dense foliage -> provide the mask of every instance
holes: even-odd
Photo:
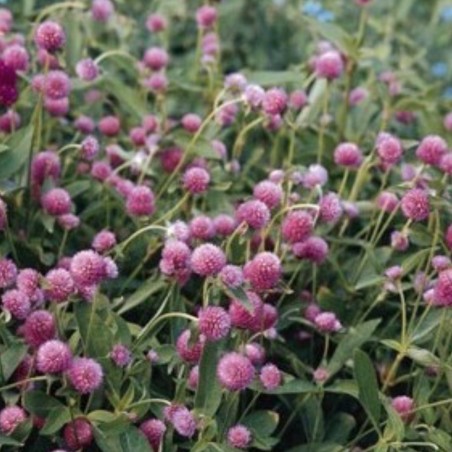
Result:
[[[308,452],[452,450],[452,210],[451,206],[452,144],[452,4],[446,1],[340,0],[329,1],[267,0],[182,1],[98,0],[72,1],[6,0],[0,10],[0,449],[7,451],[204,451],[271,450]]]

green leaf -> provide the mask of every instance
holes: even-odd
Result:
[[[279,415],[277,412],[268,410],[259,410],[250,414],[243,419],[243,424],[249,427],[258,436],[262,437],[271,436],[276,429],[278,425],[279,421]]]
[[[201,135],[197,138],[196,142],[192,148],[191,146],[191,152],[197,156],[215,160],[221,160],[220,155],[216,152],[211,143],[211,140],[207,139],[206,137]],[[182,148],[182,149],[186,149],[190,144],[193,138],[194,137],[181,130],[177,130],[171,135],[176,144]]]
[[[326,392],[341,394],[346,394],[359,400],[359,392],[357,384],[354,380],[338,380],[331,385],[324,388]]]
[[[47,418],[50,413],[54,410],[66,408],[66,406],[62,403],[53,397],[41,391],[35,390],[37,391],[27,391],[24,395],[24,407],[31,413],[39,417],[43,418]]]
[[[250,83],[257,84],[261,86],[273,86],[282,85],[290,83],[298,84],[298,85],[302,84],[305,78],[305,75],[298,72],[292,71],[260,71],[246,72],[245,70],[245,75],[247,79]]]
[[[436,329],[441,322],[441,318],[445,315],[445,320],[452,318],[452,312],[448,312],[447,310],[433,310],[428,313],[423,320],[418,323],[415,328],[411,336],[411,343],[421,343],[425,340],[428,339],[431,333],[436,330]]]
[[[416,346],[410,346],[407,351],[407,356],[417,363],[425,367],[431,367],[431,366],[435,367],[439,366],[441,362],[440,359],[427,349],[420,348]]]
[[[384,402],[384,407],[387,413],[388,417],[387,423],[384,432],[384,436],[387,440],[392,441],[402,441],[404,437],[405,429],[405,425],[400,416],[392,407],[388,402]]]
[[[18,343],[13,343],[6,348],[6,350],[2,351],[0,358],[0,373],[2,377],[2,380],[6,382],[9,379],[25,356],[27,352],[27,348],[24,344]]]
[[[13,134],[8,144],[10,150],[0,153],[0,179],[6,179],[11,177],[17,173],[30,155],[30,153],[34,131],[34,126],[31,124]]]
[[[118,310],[118,314],[123,314],[134,308],[138,306],[142,303],[150,298],[154,294],[161,290],[165,286],[165,282],[161,280],[149,279],[142,283],[138,289],[127,298],[122,307]]]
[[[103,452],[151,452],[152,450],[148,442],[142,433],[134,426],[128,425],[125,430],[118,434],[114,432],[104,432],[99,428],[93,428],[96,443]]]
[[[1,435],[0,433],[0,450],[2,446],[14,446],[21,447],[24,445],[19,441],[18,441],[13,438],[9,436]]]
[[[221,402],[222,393],[220,385],[216,376],[216,371],[219,353],[221,349],[219,342],[207,342],[204,347],[199,368],[199,381],[195,398],[195,408],[206,416],[213,416],[216,412]]]
[[[298,446],[288,450],[287,452],[344,452],[344,447],[338,444],[327,442],[322,443],[314,442],[316,443],[304,444]]]
[[[326,439],[332,442],[336,442],[342,444],[346,443],[352,430],[356,427],[356,421],[354,417],[347,413],[339,412],[329,419],[326,427]]]
[[[45,435],[52,435],[59,431],[63,426],[71,420],[71,415],[69,410],[66,406],[61,408],[57,408],[49,412],[48,417],[47,415],[46,421],[43,427],[40,431],[40,434]]]
[[[67,185],[65,188],[69,193],[71,196],[71,198],[74,198],[86,191],[91,187],[91,182],[89,181],[84,180],[80,180]]]
[[[335,351],[327,367],[330,376],[339,371],[347,360],[352,358],[354,351],[359,348],[370,339],[380,322],[380,319],[375,319],[363,323],[350,329],[350,330],[341,341]]]
[[[377,377],[372,362],[367,354],[360,350],[356,350],[354,354],[354,373],[359,389],[359,399],[374,426],[378,431],[379,427],[379,423],[381,412],[381,406],[379,398]]]
[[[287,382],[277,388],[273,390],[267,390],[261,391],[267,394],[297,394],[310,393],[314,393],[318,391],[318,387],[315,385],[307,381],[295,379]]]

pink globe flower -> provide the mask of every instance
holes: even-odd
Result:
[[[91,8],[91,15],[93,19],[98,22],[104,23],[108,21],[114,12],[114,7],[113,3],[109,0],[93,0]]]
[[[0,258],[0,288],[7,288],[13,285],[16,281],[18,271],[16,266],[12,260],[5,258]]]
[[[95,179],[100,181],[103,182],[107,181],[112,175],[112,169],[110,165],[106,162],[101,161],[97,161],[92,164],[91,171],[91,176]]]
[[[185,329],[180,335],[177,340],[176,345],[176,349],[181,359],[187,362],[192,364],[196,364],[199,362],[204,346],[205,340],[204,336],[199,336],[197,340],[193,343],[190,342],[191,333],[189,329]]]
[[[400,416],[404,422],[408,423],[413,419],[415,414],[413,410],[414,410],[415,406],[413,399],[409,397],[405,396],[397,396],[391,400],[391,405],[394,409]]]
[[[262,365],[265,360],[266,356],[265,349],[262,345],[256,342],[245,344],[243,352],[249,358],[253,365],[258,366]]]
[[[232,447],[240,449],[246,449],[251,445],[252,437],[250,430],[245,426],[240,424],[236,424],[228,430],[227,434],[227,438],[228,444]]]
[[[265,97],[265,91],[260,85],[250,84],[245,87],[243,94],[243,98],[247,105],[249,105],[252,109],[256,110],[261,106],[263,101]]]
[[[270,181],[264,180],[259,183],[254,187],[253,194],[254,198],[266,204],[269,209],[272,209],[276,207],[281,203],[283,196],[283,191],[280,185]]]
[[[56,182],[59,179],[61,171],[61,166],[59,156],[55,152],[49,151],[45,151],[39,153],[35,155],[32,161],[31,172],[31,177],[32,183],[41,186],[44,182],[48,178]]]
[[[66,214],[58,216],[57,219],[58,224],[64,229],[68,231],[77,228],[80,224],[80,218],[77,216],[73,214],[69,213],[70,214]]]
[[[326,260],[329,250],[328,244],[325,240],[320,237],[311,236],[304,241],[295,243],[292,247],[292,251],[298,259],[305,259],[310,261],[318,265],[322,263]]]
[[[319,217],[321,221],[328,223],[334,223],[338,221],[342,215],[343,209],[341,201],[339,197],[334,193],[329,193],[322,197],[319,203]]]
[[[199,246],[194,250],[191,256],[191,266],[193,271],[200,276],[214,276],[218,274],[226,264],[226,257],[223,251],[218,247],[212,244],[207,243]]]
[[[342,143],[335,149],[334,154],[334,160],[337,165],[339,165],[350,168],[356,168],[360,166],[362,162],[363,158],[361,151],[356,144],[352,143]]]
[[[261,372],[260,370],[259,378],[262,384],[266,390],[273,390],[277,388],[281,385],[282,379],[282,375],[278,367],[273,364],[269,363],[262,367]]]
[[[71,207],[71,198],[69,194],[66,190],[59,188],[54,188],[45,193],[41,198],[41,204],[43,208],[49,215],[56,216],[62,215],[70,213]]]
[[[447,143],[444,139],[439,136],[433,135],[429,135],[422,140],[418,147],[416,151],[416,155],[423,163],[431,165],[438,166],[439,165],[444,154],[448,151],[448,147]]]
[[[403,152],[402,144],[398,138],[391,135],[387,133],[380,133],[377,139],[376,145],[378,154],[383,163],[387,165],[393,165],[399,162],[402,156]]]
[[[247,305],[245,306],[243,302],[236,299],[231,300],[229,307],[229,313],[232,325],[238,328],[247,329],[254,331],[257,329],[259,330],[262,323],[263,313],[263,303],[260,297],[256,293],[249,291],[246,292],[248,301],[251,306]]]
[[[127,347],[122,344],[115,344],[112,349],[110,353],[110,357],[113,361],[118,367],[126,367],[132,360],[132,356],[131,351]]]
[[[154,195],[152,191],[149,187],[142,185],[133,188],[130,192],[127,197],[126,204],[126,210],[129,215],[134,216],[149,216],[153,214],[155,210],[155,199]]]
[[[24,293],[29,297],[32,302],[38,301],[41,297],[39,286],[40,280],[41,275],[34,269],[29,268],[22,270],[18,273],[16,283],[18,290]]]
[[[66,42],[66,36],[64,31],[62,27],[58,23],[51,21],[46,21],[39,25],[35,32],[34,39],[35,43],[38,48],[42,48],[51,53],[54,53],[59,50],[62,49]]]
[[[433,295],[435,304],[442,306],[452,306],[452,269],[448,268],[440,272],[438,278],[434,287]]]
[[[291,243],[301,242],[308,238],[312,233],[314,223],[311,215],[307,212],[298,210],[299,211],[295,211],[289,212],[282,222],[281,230],[283,239],[288,242]]]
[[[207,191],[210,180],[210,175],[205,169],[198,167],[194,167],[188,169],[183,176],[183,184],[184,188],[192,194],[199,194],[203,193]]]
[[[148,78],[144,82],[144,86],[156,95],[161,94],[165,92],[168,86],[168,80],[165,74],[160,72],[158,72],[153,74]]]
[[[93,431],[92,427],[90,423],[87,419],[83,418],[77,418],[67,424],[66,425],[63,431],[63,437],[65,442],[69,449],[74,450],[78,450],[88,446],[92,443],[93,439]]]
[[[24,334],[24,338],[27,344],[34,347],[38,347],[45,342],[54,338],[56,333],[55,321],[53,315],[47,311],[43,310],[39,310],[31,313],[27,318],[24,324],[23,332]]]
[[[330,333],[339,331],[343,327],[339,321],[334,313],[330,312],[322,312],[315,317],[314,322],[316,326],[321,332]]]
[[[451,252],[452,250],[452,223],[451,226],[450,224],[445,232],[444,237],[444,239],[447,247]],[[0,273],[1,275],[1,271]]]
[[[44,107],[49,114],[54,117],[63,117],[67,115],[69,111],[69,99],[67,98],[58,99],[44,98]]]
[[[363,102],[364,101],[369,97],[369,92],[366,88],[362,87],[357,87],[352,90],[349,95],[348,102],[350,106],[356,106]]]
[[[21,124],[21,119],[20,115],[16,112],[11,110],[9,110],[0,116],[0,131],[4,133],[9,134],[16,130],[20,128]]]
[[[191,251],[187,244],[179,240],[171,239],[166,242],[162,252],[162,258],[160,262],[160,269],[162,273],[168,276],[174,276],[179,283],[184,284],[191,273],[190,264]]]
[[[67,300],[75,291],[75,287],[73,279],[69,271],[62,269],[54,269],[49,271],[46,275],[45,280],[46,278],[45,288],[44,292],[47,299],[51,301],[59,302],[63,302]]]
[[[236,218],[239,223],[246,223],[250,228],[255,229],[261,229],[269,223],[270,219],[270,212],[266,204],[258,200],[250,200],[239,205],[236,211]]]
[[[80,286],[91,286],[99,284],[106,276],[106,263],[102,256],[91,250],[85,250],[79,252],[72,257],[70,268],[70,273],[75,283]]]
[[[344,70],[344,64],[340,53],[334,50],[329,50],[324,53],[316,58],[315,63],[315,72],[317,77],[332,80],[340,77]]]
[[[209,306],[200,310],[198,314],[198,326],[200,333],[204,335],[208,341],[217,341],[227,336],[231,328],[231,320],[229,315],[223,308],[215,306]]]
[[[89,82],[95,80],[99,75],[99,68],[94,60],[90,58],[85,59],[81,60],[76,64],[76,71],[77,75],[81,80]]]
[[[326,169],[322,166],[317,164],[313,164],[308,167],[308,172],[304,173],[301,182],[305,188],[309,189],[313,189],[317,186],[321,186],[325,185],[328,180],[328,173]]]
[[[315,382],[319,384],[323,384],[330,376],[330,375],[329,371],[326,368],[320,367],[313,372],[313,378]]]
[[[227,265],[219,272],[219,277],[222,283],[226,286],[230,288],[236,288],[242,285],[244,280],[243,272],[241,268],[237,266],[231,265]]]
[[[163,31],[167,28],[168,24],[166,19],[163,15],[156,13],[149,15],[146,20],[146,27],[150,32],[154,33],[158,33]]]
[[[170,421],[175,429],[180,435],[184,437],[189,438],[193,437],[195,433],[197,425],[196,421],[192,412],[190,412],[187,408],[182,406],[177,408],[172,415]]]
[[[430,211],[430,207],[428,195],[424,190],[415,188],[410,190],[406,192],[402,198],[401,203],[401,208],[404,215],[409,219],[415,221],[421,221],[427,219],[429,215]]]
[[[264,291],[272,288],[276,286],[281,278],[282,268],[280,260],[274,253],[268,252],[262,252],[258,254],[244,266],[243,272],[245,279],[249,281],[252,287],[256,291]]]
[[[36,368],[42,373],[56,374],[59,373],[64,372],[69,369],[72,361],[72,354],[68,345],[61,341],[56,339],[45,341],[38,349],[36,357]]]
[[[220,360],[217,367],[217,376],[221,385],[230,391],[237,391],[242,390],[249,386],[253,380],[255,375],[255,369],[251,362],[247,357],[235,352],[230,352],[223,356]]]
[[[204,240],[208,240],[214,237],[215,233],[215,227],[213,222],[208,216],[200,215],[192,220],[189,225],[190,231],[192,238],[197,239]]]
[[[444,128],[448,131],[452,131],[452,112],[450,112],[446,115],[445,116],[443,122]]]
[[[7,47],[2,54],[2,58],[7,65],[16,71],[28,72],[29,64],[29,55],[26,49],[22,45],[14,44]]]
[[[440,162],[439,167],[444,173],[448,175],[452,175],[452,152],[446,152],[442,157]]]
[[[286,110],[288,101],[288,97],[285,91],[279,88],[273,88],[267,91],[266,90],[262,103],[262,108],[265,113],[269,115],[281,115]]]
[[[193,134],[197,132],[200,127],[202,123],[202,121],[201,117],[195,114],[189,113],[185,115],[184,115],[181,121],[182,127],[188,132]]]
[[[26,318],[31,310],[31,303],[29,297],[24,293],[19,290],[12,289],[3,293],[1,300],[2,300],[3,308],[9,311],[13,317],[22,320]]]
[[[440,272],[441,271],[445,270],[449,267],[451,266],[451,259],[447,256],[441,255],[437,255],[432,258],[432,265],[435,270]]]
[[[232,216],[225,214],[220,214],[213,219],[213,223],[216,233],[217,234],[223,237],[226,237],[230,235],[234,232],[237,224],[236,220]]]
[[[2,34],[6,34],[10,32],[13,24],[13,15],[11,11],[9,9],[5,8],[0,8],[0,31]]]
[[[196,11],[196,21],[199,28],[204,29],[211,28],[215,23],[217,19],[217,9],[211,6],[205,5],[201,7]]]
[[[101,119],[98,124],[99,131],[104,135],[108,137],[113,137],[119,134],[121,128],[121,124],[119,119],[115,116],[106,116]]]
[[[103,381],[103,373],[102,368],[99,363],[92,359],[88,358],[75,358],[72,363],[67,373],[70,382],[76,391],[82,394],[87,394],[92,392],[99,388]]]
[[[407,235],[406,234],[399,231],[393,231],[391,234],[391,247],[399,251],[404,251],[408,248],[409,244],[409,240]]]
[[[161,443],[166,431],[166,426],[161,420],[157,419],[149,419],[141,423],[140,427],[140,431],[144,434],[152,448],[154,452],[158,452]]]
[[[43,91],[45,96],[49,99],[54,100],[60,100],[68,97],[70,93],[71,89],[71,82],[68,76],[64,71],[58,70],[53,70],[46,75],[44,79]]]
[[[4,408],[0,411],[0,430],[3,434],[8,435],[12,433],[18,426],[24,422],[27,418],[26,412],[19,406],[14,405],[12,406],[8,406]]]
[[[296,111],[300,110],[307,105],[309,101],[306,92],[302,90],[296,90],[292,92],[291,92],[289,97],[289,101],[288,103],[290,108]]]
[[[397,209],[399,205],[399,201],[397,195],[393,193],[386,191],[382,191],[378,196],[376,200],[376,204],[379,209],[385,212],[389,213],[393,212]]]
[[[164,49],[156,47],[151,48],[147,49],[144,56],[143,61],[146,67],[154,71],[158,71],[166,67],[169,61],[169,57],[167,53]]]
[[[99,253],[103,253],[112,249],[116,244],[116,237],[114,233],[110,231],[105,229],[96,234],[92,242],[92,247],[95,251]]]

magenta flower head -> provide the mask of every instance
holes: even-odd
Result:
[[[101,365],[93,359],[87,358],[75,358],[72,363],[67,373],[70,382],[76,391],[82,394],[87,394],[92,392],[99,388],[103,381],[103,373]]]
[[[321,221],[332,224],[336,223],[342,215],[343,209],[341,201],[338,195],[332,192],[327,194],[322,197],[319,203],[319,217]]]
[[[79,252],[72,257],[70,268],[70,273],[75,283],[81,286],[91,286],[99,284],[106,276],[106,264],[104,258],[93,250],[86,250]]]
[[[29,55],[26,49],[22,45],[14,44],[7,47],[4,51],[2,56],[5,63],[9,66],[16,71],[27,72],[29,65]]]
[[[450,224],[445,232],[444,237],[444,239],[447,247],[451,252],[452,250],[452,223],[451,226]],[[0,273],[1,275],[1,271]]]
[[[292,92],[291,92],[289,97],[289,101],[288,103],[290,108],[296,111],[300,110],[308,104],[308,97],[305,91],[301,90],[296,90]]]
[[[313,227],[314,225],[312,216],[308,212],[297,210],[299,211],[295,211],[289,212],[282,222],[281,230],[283,239],[288,242],[291,243],[301,242],[308,238],[312,233]]]
[[[44,291],[46,298],[51,301],[59,302],[63,302],[67,300],[75,291],[75,287],[73,279],[69,271],[62,269],[54,269],[49,271],[46,275],[45,279],[46,281]]]
[[[444,154],[448,151],[448,147],[447,143],[444,139],[439,136],[435,135],[429,135],[424,138],[419,145],[416,151],[416,155],[423,163],[431,165],[438,166]]]
[[[11,11],[9,9],[5,8],[0,8],[0,32],[4,34],[10,32],[13,24],[13,15]]]
[[[239,300],[231,300],[229,307],[229,313],[232,325],[239,328],[254,330],[259,329],[262,322],[263,312],[263,303],[260,297],[255,293],[247,290],[246,294],[249,302],[253,308],[249,309]]]
[[[205,337],[201,335],[194,343],[190,342],[191,333],[189,329],[185,329],[180,335],[177,340],[176,345],[176,349],[181,359],[189,363],[193,364],[197,364],[201,356],[204,346],[205,341]]]
[[[230,288],[235,288],[241,286],[244,280],[243,271],[240,267],[232,265],[227,265],[219,272],[219,277],[222,283],[226,286]]]
[[[227,336],[231,328],[231,320],[229,315],[223,308],[216,306],[208,306],[208,307],[201,309],[198,314],[198,327],[201,334],[203,334],[208,341],[217,341]]]
[[[31,309],[31,303],[29,297],[24,293],[19,290],[12,289],[3,293],[1,300],[2,300],[3,308],[9,311],[12,316],[20,320],[25,319],[28,315]]]
[[[59,50],[63,48],[66,42],[66,36],[64,31],[60,24],[52,21],[46,21],[39,25],[37,29],[34,36],[34,40],[37,47],[45,50],[50,53],[54,53]]]
[[[189,113],[182,117],[181,123],[183,128],[188,132],[193,134],[197,132],[200,127],[202,123],[202,121],[201,117],[195,114]]]
[[[452,152],[446,152],[442,157],[440,162],[439,167],[444,173],[448,175],[452,175]]]
[[[322,312],[315,317],[314,322],[316,326],[321,332],[330,333],[339,331],[343,327],[339,321],[334,313],[330,312]]]
[[[308,189],[312,189],[317,186],[321,186],[325,185],[328,180],[328,172],[322,165],[314,164],[309,166],[307,172],[303,174],[302,181],[303,186]]]
[[[41,204],[43,208],[49,215],[56,216],[62,215],[70,213],[71,207],[71,198],[69,194],[66,190],[59,188],[54,188],[45,193],[41,198]]]
[[[225,214],[220,214],[213,219],[213,223],[216,233],[217,234],[223,237],[227,237],[233,233],[237,225],[236,220],[232,216]]]
[[[14,104],[17,100],[19,96],[19,92],[17,86],[17,75],[14,69],[8,65],[2,60],[0,58],[0,105],[7,107],[9,107]]]
[[[12,260],[5,258],[0,258],[0,288],[6,288],[12,286],[16,281],[18,271],[16,266]]]
[[[158,71],[166,67],[169,61],[169,57],[167,53],[164,49],[157,47],[153,47],[148,49],[147,49],[144,56],[143,61],[146,67],[154,71]]]
[[[239,223],[246,223],[250,228],[255,229],[261,229],[269,223],[270,219],[270,212],[266,204],[261,201],[257,200],[251,200],[243,203],[239,205],[236,211],[236,218]]]
[[[340,77],[344,70],[344,64],[340,53],[334,50],[329,50],[324,53],[316,58],[315,63],[315,72],[318,78],[325,78],[329,80],[333,80]]]
[[[445,306],[452,306],[452,268],[444,270],[440,272],[438,278],[434,287],[433,297],[436,305]]]
[[[100,149],[100,146],[98,140],[94,136],[90,135],[89,135],[81,142],[80,149],[81,157],[87,160],[93,160],[98,153]]]
[[[260,85],[250,84],[245,87],[243,94],[243,98],[247,105],[249,105],[252,109],[256,109],[260,107],[265,97],[265,91]]]
[[[60,100],[68,97],[70,93],[71,89],[71,82],[68,76],[64,71],[58,70],[53,70],[48,73],[44,78],[43,91],[45,95],[48,99],[55,100]]]
[[[161,72],[154,73],[148,78],[144,82],[144,86],[148,89],[155,94],[160,94],[165,92],[168,86],[168,80],[165,74]]]
[[[226,264],[226,257],[223,251],[215,245],[209,243],[198,246],[191,255],[191,269],[197,274],[201,276],[214,276],[218,274]]]
[[[103,230],[98,233],[94,237],[91,245],[94,250],[99,253],[103,253],[112,249],[116,244],[116,237],[114,233],[108,230]]]
[[[27,418],[26,412],[19,406],[14,405],[12,406],[8,406],[4,408],[0,411],[0,430],[3,434],[8,435],[12,433],[20,424],[24,422]]]
[[[356,144],[352,143],[343,143],[336,147],[334,154],[334,160],[336,164],[342,166],[350,168],[356,168],[360,166],[362,162],[363,158],[361,151]]]
[[[185,171],[183,178],[183,184],[184,188],[192,194],[199,194],[203,193],[207,191],[210,180],[210,175],[204,168],[196,167],[192,167]]]
[[[292,249],[295,256],[299,259],[305,259],[310,261],[316,264],[321,264],[326,260],[329,250],[327,242],[323,239],[321,237],[311,236],[304,241],[293,244]]]
[[[78,450],[88,446],[92,443],[93,439],[93,431],[92,427],[90,423],[87,419],[83,418],[77,418],[67,424],[66,425],[63,431],[63,437],[66,444],[70,450]]]
[[[77,75],[81,80],[89,82],[95,80],[99,75],[99,68],[94,60],[90,58],[85,59],[81,60],[76,64],[76,71]]]
[[[449,267],[451,266],[451,260],[448,256],[442,255],[437,255],[432,258],[432,265],[435,270],[439,272],[445,270]]]
[[[139,428],[144,435],[146,437],[154,452],[158,452],[161,443],[166,431],[166,426],[161,420],[157,419],[149,419],[140,424]]]
[[[400,416],[404,422],[408,423],[412,420],[415,414],[413,410],[414,410],[415,406],[413,399],[407,396],[397,396],[391,400],[391,405],[394,409]]]
[[[421,221],[427,219],[429,215],[430,211],[430,207],[429,200],[427,192],[421,189],[414,188],[410,190],[405,193],[401,200],[401,208],[404,216],[413,221]]]
[[[145,216],[149,216],[153,214],[155,210],[155,199],[154,194],[150,188],[143,185],[133,187],[127,197],[126,204],[126,210],[129,215],[138,217]]]
[[[201,7],[196,11],[196,20],[197,24],[200,29],[207,29],[212,27],[215,23],[217,19],[217,9],[211,6],[205,5]]]
[[[188,386],[191,390],[196,391],[199,381],[199,366],[197,365],[191,368],[188,378],[187,383]]]
[[[70,213],[68,214],[61,215],[57,217],[57,221],[58,223],[63,229],[68,231],[77,228],[80,224],[80,218],[77,216],[73,214]]]
[[[0,116],[0,131],[4,133],[9,134],[16,130],[20,128],[21,124],[21,117],[16,111],[9,110]]]
[[[174,410],[171,416],[170,421],[174,428],[180,435],[184,437],[189,438],[193,437],[196,431],[197,424],[193,413],[188,410],[188,408],[181,406]]]
[[[69,111],[69,98],[53,99],[45,97],[44,101],[44,107],[49,114],[54,117],[63,117],[67,115]]]
[[[38,349],[36,357],[36,368],[42,373],[54,374],[64,372],[69,369],[72,361],[72,354],[68,345],[61,341],[56,339],[45,341]]]
[[[91,16],[95,21],[104,23],[108,21],[114,12],[114,7],[113,3],[109,0],[93,0],[91,8]]]
[[[108,182],[110,182],[110,178],[112,175],[112,169],[109,163],[102,161],[97,161],[92,164],[91,171],[91,176],[95,179],[104,182],[108,180]]]
[[[43,310],[39,310],[31,313],[27,318],[24,324],[24,337],[27,344],[34,347],[38,347],[45,342],[54,338],[56,333],[55,321],[53,315],[47,311]]]
[[[168,24],[167,20],[166,19],[163,15],[156,13],[149,15],[146,20],[146,27],[150,32],[154,33],[158,33],[163,31],[167,28]]]
[[[179,240],[171,239],[166,242],[162,252],[162,258],[159,265],[162,273],[168,276],[174,276],[180,284],[184,284],[187,280],[191,272],[190,263],[191,251],[187,244]]]
[[[268,252],[261,252],[245,265],[243,272],[245,278],[251,285],[255,291],[264,291],[272,288],[276,286],[281,278],[282,270],[280,259],[274,253]]]
[[[287,109],[288,98],[287,94],[283,89],[279,88],[272,88],[266,91],[262,102],[262,108],[264,112],[268,115],[281,115]]]
[[[45,151],[39,153],[35,155],[32,162],[31,171],[31,175],[32,183],[40,186],[44,183],[47,178],[57,181],[60,176],[61,169],[60,160],[57,154],[53,152],[49,151]]]
[[[251,445],[252,437],[250,430],[245,426],[240,424],[236,424],[228,430],[227,434],[227,438],[228,444],[232,447],[240,449],[246,449]]]
[[[35,269],[27,268],[23,269],[18,273],[16,283],[18,289],[29,297],[32,302],[38,301],[41,297],[40,290],[39,292],[40,275]]]
[[[282,375],[278,367],[273,364],[269,363],[262,367],[261,372],[260,370],[259,378],[262,384],[266,390],[273,390],[277,388],[281,385],[282,379]]]
[[[399,202],[397,195],[391,192],[383,191],[378,196],[376,200],[376,204],[379,209],[385,212],[389,213],[393,212],[398,208]]]
[[[235,352],[231,352],[224,355],[220,360],[217,367],[217,376],[221,385],[230,391],[239,391],[244,389],[250,385],[254,378],[255,374],[255,369],[251,362],[247,357]]]
[[[356,87],[351,91],[349,95],[348,102],[350,106],[355,106],[359,104],[365,100],[369,97],[369,92],[366,88],[362,87]]]
[[[110,357],[113,361],[118,367],[126,367],[132,360],[131,350],[122,344],[115,344],[112,349],[110,353]]]
[[[121,128],[121,124],[119,119],[115,116],[106,116],[101,119],[98,124],[99,131],[104,135],[108,137],[113,137],[119,134]]]
[[[269,209],[272,209],[280,205],[283,195],[283,191],[280,185],[277,184],[268,180],[264,180],[259,183],[254,187],[253,194],[254,198],[266,204]]]
[[[446,115],[445,116],[443,122],[444,128],[448,131],[452,131],[452,112],[450,112]]]
[[[313,378],[316,383],[321,384],[325,382],[330,376],[330,372],[325,368],[321,367],[318,367],[313,373]]]
[[[399,231],[393,231],[391,234],[391,247],[399,251],[404,251],[408,248],[409,244],[409,240],[408,236],[404,233]]]
[[[204,215],[199,215],[192,220],[189,225],[191,237],[195,239],[208,240],[214,237],[216,231],[214,225],[213,221],[208,217]]]
[[[391,135],[387,133],[380,133],[377,138],[376,146],[378,155],[384,164],[390,166],[395,164],[399,162],[402,156],[403,152],[402,144],[398,138]]]

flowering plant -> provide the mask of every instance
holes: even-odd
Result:
[[[444,2],[380,1],[329,2],[273,1],[183,2],[173,1],[137,2],[103,0],[47,2],[25,0],[0,9],[0,298],[0,449],[36,451],[209,451],[262,450],[325,451],[452,450],[451,390],[452,386],[452,219],[450,181],[452,170],[452,106],[448,97],[447,71],[425,71],[435,64],[427,50],[443,53],[448,16]],[[428,39],[407,29],[413,23],[428,30]]]

